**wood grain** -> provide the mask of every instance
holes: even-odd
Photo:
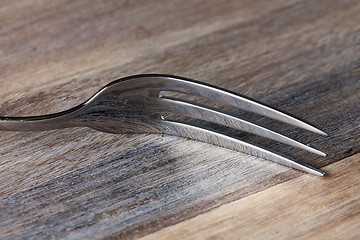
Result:
[[[198,239],[202,238],[215,239],[267,239],[271,238],[282,239],[340,239],[347,238],[355,239],[359,236],[360,220],[360,185],[358,179],[360,172],[360,154],[357,154],[323,168],[331,174],[331,178],[325,178],[319,179],[306,175],[293,179],[247,197],[222,206],[216,209],[147,236],[141,239],[185,239],[189,238]]]
[[[328,137],[320,137],[282,124],[258,120],[327,152],[327,158],[321,158],[272,142],[241,135],[318,167],[322,167],[330,174],[324,179],[304,174],[251,156],[202,143],[174,137],[155,135],[113,135],[80,128],[43,132],[1,132],[0,137],[0,239],[95,238],[189,238],[251,238],[360,238],[358,167],[360,147],[360,1],[311,1],[299,0],[249,1],[199,1],[26,1],[1,1],[0,9],[0,115],[15,116],[51,113],[69,108],[84,101],[105,84],[120,77],[141,73],[165,73],[189,77],[220,86],[262,101],[298,116],[321,127],[329,133]]]

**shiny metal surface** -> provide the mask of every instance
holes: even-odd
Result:
[[[180,120],[167,116],[169,114],[207,121],[267,138],[305,150],[321,156],[327,155],[323,152],[314,148],[278,133],[215,108],[177,98],[166,96],[166,92],[176,92],[204,98],[223,104],[228,105],[293,125],[321,135],[326,135],[326,133],[310,125],[287,114],[267,106],[256,101],[220,88],[182,77],[167,75],[154,74],[150,75],[139,75],[126,77],[115,81],[107,85],[85,102],[69,110],[53,114],[30,117],[0,117],[0,130],[7,131],[38,131],[81,126],[88,127],[104,132],[115,133],[161,133],[183,137],[208,143],[256,156],[293,168],[324,177],[325,173],[306,164],[284,156],[260,146],[247,142],[223,132],[207,128],[187,120]]]

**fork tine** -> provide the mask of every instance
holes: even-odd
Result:
[[[324,172],[304,163],[282,156],[279,154],[255,145],[241,140],[236,138],[213,130],[206,129],[202,127],[181,122],[171,120],[167,119],[163,119],[163,127],[162,131],[169,135],[173,135],[188,138],[223,147],[237,151],[244,152],[251,155],[269,160],[285,166],[289,167],[313,174],[319,176],[323,176],[326,174]]]
[[[168,91],[173,91],[206,98],[220,102],[224,104],[230,105],[264,116],[301,128],[308,130],[321,135],[327,135],[325,132],[309,124],[294,117],[266,105],[257,101],[221,88],[200,82],[190,79],[183,78],[169,75],[166,78],[170,84],[166,86]]]
[[[324,152],[297,141],[281,134],[273,131],[266,128],[239,118],[220,111],[219,110],[203,106],[195,103],[186,101],[176,98],[162,96],[161,99],[162,104],[166,104],[167,108],[164,109],[169,113],[185,115],[191,117],[212,122],[240,130],[260,136],[290,145],[296,147],[303,149],[321,156],[327,156]]]

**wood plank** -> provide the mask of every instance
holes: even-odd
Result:
[[[62,84],[74,81],[75,78],[119,66],[133,61],[138,58],[162,52],[162,50],[188,42],[202,36],[210,35],[221,29],[257,18],[280,8],[293,5],[296,1],[292,2],[278,0],[265,8],[254,6],[251,1],[234,1],[226,3],[227,1],[205,2],[197,0],[185,3],[181,1],[163,2],[153,1],[149,2],[145,1],[135,3],[114,1],[88,3],[83,1],[58,1],[51,4],[44,4],[38,3],[30,8],[26,2],[20,7],[13,7],[4,3],[2,7],[4,19],[1,33],[2,56],[6,57],[7,61],[1,72],[0,86],[12,92],[21,89],[33,88],[34,84],[40,89],[45,85]],[[115,78],[130,74],[148,72],[149,62],[145,62],[135,68],[129,68],[117,74]],[[107,83],[110,76],[106,76],[102,83]],[[199,11],[203,14],[193,14]]]
[[[360,153],[324,167],[324,170],[330,173],[331,177],[321,178],[315,178],[308,175],[304,175],[239,200],[221,206],[211,211],[157,232],[140,239],[260,239],[358,239],[360,235],[360,185],[358,179],[360,172]]]
[[[352,202],[341,206],[338,199],[349,193],[347,188],[341,189],[338,197],[328,186],[343,186],[356,180],[348,161],[357,157],[345,159],[360,152],[360,61],[359,56],[360,2],[356,0],[340,1],[274,0],[271,5],[266,0],[218,1],[98,1],[43,1],[1,1],[0,9],[0,115],[25,115],[50,113],[66,109],[81,103],[109,81],[128,75],[142,73],[162,73],[175,74],[200,80],[252,97],[289,112],[321,127],[329,133],[329,137],[318,136],[232,109],[228,110],[267,124],[273,128],[328,152],[328,157],[320,158],[270,141],[266,141],[238,132],[232,133],[248,140],[255,141],[318,167],[329,169],[329,178],[321,179],[300,173],[267,161],[206,144],[174,137],[155,135],[114,135],[78,128],[45,132],[23,133],[0,133],[0,238],[8,239],[83,238],[134,238],[160,231],[150,236],[187,237],[178,233],[190,223],[205,215],[220,216],[230,225],[226,227],[216,220],[200,229],[193,228],[188,236],[199,236],[208,228],[212,228],[208,236],[237,237],[226,230],[237,232],[248,231],[216,211],[229,203],[253,200],[264,207],[261,197],[270,196],[280,200],[282,196],[293,196],[292,186],[299,190],[304,186],[307,195],[297,195],[301,201],[312,195],[310,184],[314,181],[322,183],[322,192],[313,200],[324,204],[311,215],[310,204],[303,206],[307,213],[295,215],[296,206],[289,203],[288,214],[273,217],[285,220],[288,215],[301,222],[316,222],[316,229],[305,237],[323,237],[342,234],[344,230],[358,227],[358,215],[352,216],[348,206],[357,214],[359,206]],[[296,227],[295,223],[283,222],[289,227],[278,235],[270,230],[270,220],[263,215],[264,236],[283,236]],[[334,219],[339,221],[320,226],[319,216],[327,216],[326,209],[333,209],[338,214],[324,220]],[[279,197],[269,190],[273,188],[283,191]],[[251,209],[241,206],[238,210],[251,213]],[[300,231],[309,231],[308,225],[304,224]],[[357,191],[359,186],[354,184],[348,188]],[[339,173],[336,164],[345,164]],[[272,202],[279,208],[284,205]],[[335,202],[323,202],[331,198]]]

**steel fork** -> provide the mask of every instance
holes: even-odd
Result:
[[[159,133],[178,136],[200,141],[242,152],[323,177],[325,173],[306,164],[257,145],[240,139],[224,132],[205,127],[201,124],[191,122],[187,119],[179,121],[176,116],[202,120],[257,135],[305,150],[321,156],[327,156],[324,152],[299,142],[281,134],[218,109],[197,103],[174,97],[169,96],[168,92],[175,92],[203,98],[223,104],[231,106],[305,129],[321,135],[326,135],[326,133],[310,125],[287,114],[251,99],[218,87],[182,77],[159,74],[149,74],[131,76],[119,79],[108,84],[82,104],[68,110],[53,114],[39,116],[21,117],[0,117],[0,130],[9,131],[39,131],[73,127],[89,127],[103,132],[116,133]]]

